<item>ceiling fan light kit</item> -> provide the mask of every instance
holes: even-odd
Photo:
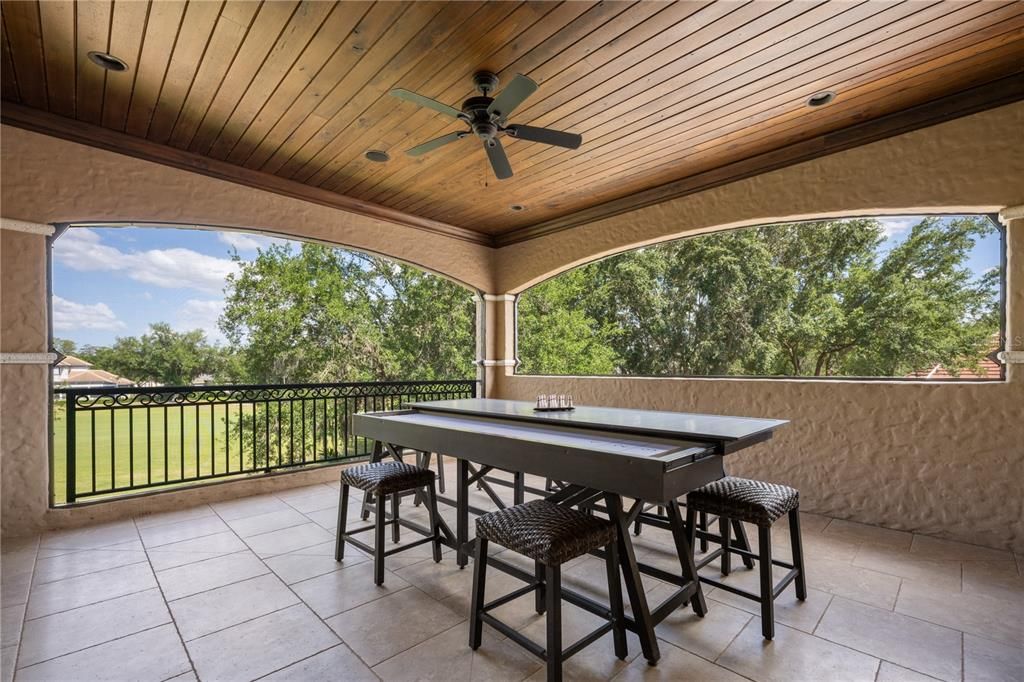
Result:
[[[481,140],[491,166],[498,180],[512,177],[513,172],[500,138],[505,136],[577,150],[582,142],[582,135],[537,127],[507,123],[508,116],[523,102],[538,89],[537,83],[518,73],[512,80],[495,98],[490,96],[499,86],[499,78],[491,72],[481,71],[473,76],[474,87],[481,93],[464,101],[461,110],[416,93],[403,89],[392,90],[390,95],[439,112],[463,121],[469,126],[469,130],[450,133],[407,150],[408,155],[416,157],[458,140],[474,135]]]

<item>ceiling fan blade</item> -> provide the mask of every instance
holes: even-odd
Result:
[[[429,141],[407,150],[406,154],[410,156],[418,156],[460,139],[470,134],[468,132],[458,131]]]
[[[500,141],[496,138],[484,142],[484,147],[495,174],[498,179],[506,179],[512,177],[513,173],[507,156]]]
[[[505,129],[507,133],[516,138],[572,149],[576,149],[582,144],[582,135],[544,128],[521,125],[510,125]]]
[[[488,108],[488,113],[498,116],[499,120],[503,121],[525,100],[538,89],[538,85],[528,77],[518,74],[513,79],[499,94],[491,103]]]
[[[454,118],[460,118],[462,114],[459,110],[427,97],[404,89],[398,88],[390,91],[391,95],[418,105],[427,108],[446,114]]]

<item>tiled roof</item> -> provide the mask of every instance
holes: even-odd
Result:
[[[71,373],[62,383],[69,386],[80,385],[89,385],[104,384],[114,386],[132,386],[136,383],[128,379],[103,370],[82,370]]]
[[[56,365],[59,367],[92,367],[92,363],[90,363],[74,356],[67,355]]]

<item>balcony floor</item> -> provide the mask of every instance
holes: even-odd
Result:
[[[449,550],[439,566],[430,560],[428,546],[389,558],[384,588],[373,586],[371,562],[351,546],[342,565],[332,560],[338,485],[318,485],[30,538],[4,540],[3,549],[3,680],[45,680],[266,680],[544,679],[541,663],[487,627],[482,648],[474,654],[467,646],[470,569],[459,571]],[[791,586],[776,602],[777,636],[770,645],[761,640],[757,605],[720,590],[705,589],[710,612],[703,620],[682,609],[657,627],[663,660],[653,669],[639,655],[639,642],[630,635],[630,659],[615,660],[609,636],[566,663],[567,679],[827,680],[1024,680],[1024,557],[805,513],[803,528],[810,593],[806,603],[797,602]],[[598,596],[604,595],[602,562],[585,557],[565,566],[565,583]],[[677,567],[666,532],[647,527],[635,545],[642,560],[670,569]],[[528,597],[498,609],[498,617],[542,641],[544,624]],[[593,626],[593,616],[564,605],[564,640],[569,643]],[[487,582],[489,599],[518,585],[514,579],[492,571]],[[756,587],[756,573],[740,566],[728,581]],[[666,584],[647,578],[648,596],[656,603],[670,591]],[[776,552],[788,559],[787,530],[776,524]],[[424,517],[407,499],[402,516]],[[489,506],[481,492],[473,504]]]

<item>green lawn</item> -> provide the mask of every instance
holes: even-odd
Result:
[[[252,422],[252,404],[212,405],[162,407],[77,412],[76,425],[77,452],[75,474],[77,494],[143,485],[148,483],[173,485],[194,477],[241,472],[251,468],[253,459]],[[54,405],[54,448],[53,475],[55,504],[66,503],[67,468],[66,464],[67,412],[62,400]],[[281,453],[283,463],[301,460],[301,420],[296,426],[293,454],[289,455],[288,423],[284,420]],[[315,450],[320,458],[325,450],[320,435],[314,446],[312,424],[307,416],[307,458],[311,458]],[[261,417],[258,421],[257,440],[260,462],[265,461],[264,444],[268,432]],[[276,422],[269,428],[271,465],[279,461]],[[248,419],[241,455],[237,427],[240,413]],[[334,453],[333,428],[327,440],[326,452]],[[224,420],[230,416],[230,429]]]

